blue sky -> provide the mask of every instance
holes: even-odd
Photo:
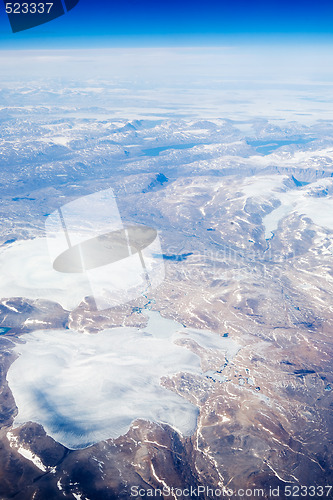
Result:
[[[264,0],[231,1],[201,0],[132,0],[113,2],[102,0],[80,0],[79,4],[67,14],[47,24],[13,35],[2,2],[0,6],[0,48],[35,48],[39,46],[59,48],[64,46],[79,47],[149,45],[172,45],[215,44],[226,39],[238,41],[247,38],[257,38],[268,37],[281,40],[297,37],[301,40],[309,38],[333,39],[333,2],[320,0],[315,2],[304,1]]]

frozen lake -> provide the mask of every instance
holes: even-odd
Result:
[[[162,318],[158,312],[148,311],[149,319],[147,327],[143,329],[129,328],[116,328],[89,335],[70,330],[39,330],[24,336],[25,343],[16,344],[14,350],[19,356],[9,368],[7,379],[19,411],[13,425],[18,426],[30,421],[40,423],[49,435],[69,449],[82,448],[109,438],[116,438],[128,431],[132,422],[139,419],[168,424],[184,435],[190,435],[195,431],[198,412],[198,408],[182,397],[161,385],[161,378],[180,373],[188,373],[205,377],[201,369],[199,356],[183,345],[176,345],[176,341],[190,339],[203,348],[223,351],[229,360],[238,352],[239,346],[232,340],[209,331],[189,329],[172,320]]]
[[[255,148],[257,152],[264,155],[268,155],[277,149],[284,146],[293,145],[304,145],[316,139],[313,138],[295,138],[297,139],[271,140],[247,140],[247,144]]]
[[[192,143],[190,144],[182,144],[165,146],[149,148],[142,150],[145,155],[150,156],[159,156],[160,153],[164,151],[171,150],[176,149],[174,150],[190,149],[196,146],[198,144]]]
[[[263,224],[265,228],[265,238],[270,239],[278,228],[279,223],[282,219],[295,212],[299,215],[303,215],[308,217],[317,225],[328,229],[333,230],[333,220],[332,216],[333,212],[333,199],[331,198],[309,196],[306,191],[293,190],[286,193],[277,193],[276,196],[282,204],[263,218]]]

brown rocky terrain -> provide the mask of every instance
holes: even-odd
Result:
[[[23,499],[67,498],[94,499],[129,499],[133,485],[139,487],[148,499],[152,488],[199,488],[263,489],[263,498],[269,498],[269,489],[280,487],[279,498],[286,498],[285,485],[325,486],[333,483],[332,466],[332,310],[331,305],[333,268],[331,257],[326,251],[331,232],[317,226],[307,217],[294,213],[283,219],[271,240],[265,240],[261,217],[274,207],[274,202],[246,199],[239,189],[239,183],[227,179],[213,192],[213,180],[185,180],[191,196],[184,196],[184,181],[178,181],[167,187],[158,201],[155,193],[146,196],[147,211],[158,210],[163,221],[164,251],[166,255],[186,254],[183,260],[165,259],[167,276],[157,292],[114,310],[95,311],[88,299],[72,312],[66,312],[57,304],[11,298],[1,300],[2,326],[12,327],[1,339],[1,400],[0,497]],[[204,371],[212,370],[212,374],[203,378],[183,373],[161,381],[163,385],[197,405],[201,411],[194,436],[184,438],[169,426],[140,420],[134,422],[126,435],[79,450],[68,450],[46,435],[42,427],[32,422],[14,430],[11,425],[16,412],[15,403],[6,382],[6,372],[13,359],[10,340],[24,342],[24,331],[41,328],[68,327],[92,333],[106,327],[126,325],[141,327],[147,322],[142,312],[149,301],[151,308],[187,327],[210,330],[216,335],[227,336],[239,344],[241,348],[231,361],[220,353],[201,350],[192,342],[187,347],[199,353]],[[198,494],[200,499],[216,498],[205,491]],[[201,225],[196,213],[200,211],[206,213]],[[237,184],[237,190],[230,203],[231,187]]]

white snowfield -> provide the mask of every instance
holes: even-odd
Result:
[[[199,356],[184,346],[176,345],[175,341],[188,338],[206,349],[223,350],[230,357],[236,354],[238,347],[233,341],[208,331],[190,330],[171,320],[164,319],[156,312],[150,312],[150,321],[144,330],[132,328],[117,328],[100,332],[95,335],[86,335],[70,330],[41,330],[24,336],[25,343],[17,345],[14,350],[19,356],[10,367],[7,378],[18,408],[18,413],[14,422],[15,427],[29,421],[40,423],[49,435],[62,444],[71,449],[81,448],[108,438],[115,438],[126,433],[133,421],[139,418],[169,424],[184,435],[190,435],[195,431],[198,409],[179,395],[165,388],[160,384],[161,378],[184,372],[203,376]]]
[[[83,274],[61,273],[54,270],[49,255],[46,238],[37,238],[32,240],[18,241],[11,245],[2,248],[0,254],[0,264],[3,270],[2,281],[0,285],[0,295],[6,297],[25,297],[29,299],[36,299],[41,298],[57,302],[65,308],[70,310],[76,307],[82,300],[86,296],[92,295],[91,289],[87,277]]]
[[[326,189],[332,189],[332,178],[320,179],[308,185],[301,188],[289,189],[283,186],[283,181],[287,180],[288,176],[284,175],[263,175],[248,179],[243,185],[242,191],[248,197],[254,197],[255,199],[278,200],[281,204],[262,219],[265,227],[265,238],[268,239],[272,237],[272,233],[277,229],[280,221],[285,217],[293,213],[306,216],[310,218],[314,224],[328,229],[333,230],[333,200],[332,196],[318,197],[314,196],[315,190]]]
[[[0,264],[3,270],[0,286],[0,297],[25,297],[29,299],[36,299],[40,298],[57,302],[66,310],[71,310],[78,306],[87,296],[93,296],[106,307],[114,301],[115,291],[125,289],[124,296],[120,303],[129,301],[138,294],[137,287],[142,294],[149,288],[143,270],[141,275],[137,273],[139,256],[134,254],[131,259],[124,259],[114,266],[111,280],[109,266],[102,266],[88,273],[65,273],[56,271],[53,267],[49,254],[46,238],[36,238],[32,240],[18,241],[0,249]],[[157,259],[145,252],[145,263],[153,278],[162,281],[163,275],[162,259]],[[157,254],[161,253],[158,240],[149,251],[155,250]],[[94,281],[90,280],[93,274]]]
[[[30,450],[26,448],[24,448],[20,443],[19,445],[18,439],[13,433],[9,431],[6,435],[9,442],[11,448],[17,448],[17,452],[25,458],[30,461],[38,468],[42,471],[45,472],[47,471],[47,467],[42,463],[41,459]]]

